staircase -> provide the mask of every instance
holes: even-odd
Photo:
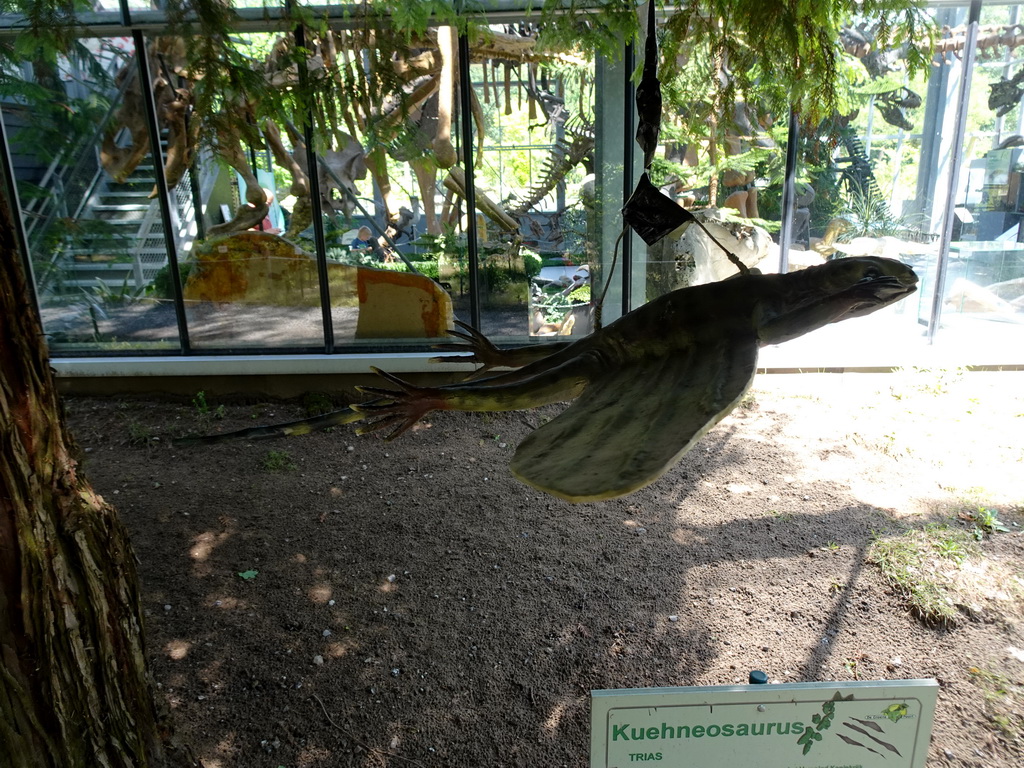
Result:
[[[81,230],[68,239],[63,255],[63,288],[95,287],[100,280],[112,292],[130,287],[132,292],[145,288],[166,261],[166,256],[157,200],[148,198],[154,182],[152,165],[140,167],[122,183],[103,178],[78,219]]]
[[[168,261],[159,201],[149,198],[156,182],[152,165],[141,165],[124,181],[116,182],[104,174],[82,212],[79,222],[82,226],[65,251],[63,285],[71,289],[96,287],[100,281],[106,289],[115,292],[141,293]],[[187,176],[171,194],[172,220],[185,223],[184,227],[176,225],[175,240],[178,248],[187,247],[195,236],[195,218]]]
[[[98,149],[124,101],[132,77],[124,77],[117,91],[109,94],[110,108],[91,133],[74,138],[53,160],[37,182],[33,182],[22,213],[39,296],[81,295],[82,290],[117,294],[127,298],[141,295],[168,261],[160,201],[149,197],[156,183],[152,155],[122,182],[116,182],[102,169]],[[216,179],[217,167],[206,151],[197,166],[210,169],[205,174],[187,174],[170,194],[172,231],[179,258],[186,258],[199,232],[192,185],[196,176],[202,177],[201,199],[207,199]],[[112,79],[124,62],[116,55],[100,61]],[[92,95],[87,75],[81,73],[81,82],[75,80],[83,91],[78,97]],[[123,147],[132,140],[128,130],[121,129],[114,142]]]
[[[46,275],[36,275],[42,291],[60,294],[77,293],[82,289],[95,289],[126,296],[141,295],[168,261],[159,201],[149,197],[156,183],[152,163],[140,165],[124,182],[116,182],[98,167],[76,213],[63,221],[66,225],[60,245],[54,249]],[[171,211],[179,257],[186,256],[197,233],[197,228],[190,177],[186,176],[171,194]],[[33,251],[38,257],[42,242],[38,240]]]

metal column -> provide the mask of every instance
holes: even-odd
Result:
[[[937,260],[933,295],[927,331],[928,344],[932,344],[939,325],[954,219],[955,197],[959,182],[959,175],[963,160],[962,153],[967,122],[971,80],[976,51],[982,0],[972,0],[969,11],[967,36],[963,54],[962,77],[959,88],[955,128],[952,143],[953,147],[942,230]]]

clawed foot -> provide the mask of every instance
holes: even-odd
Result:
[[[374,400],[350,406],[353,410],[362,414],[368,419],[376,418],[356,430],[357,434],[362,435],[394,427],[385,439],[392,440],[405,432],[430,411],[444,407],[445,401],[437,389],[414,386],[374,366],[371,370],[401,389],[398,390],[366,386],[356,387],[359,392],[375,396]]]
[[[492,343],[484,334],[466,323],[456,320],[455,324],[463,331],[447,330],[448,334],[462,340],[458,342],[443,343],[434,345],[434,349],[466,353],[470,354],[440,356],[431,358],[431,362],[471,362],[482,364],[469,378],[478,378],[495,367],[517,367],[506,360],[506,354]]]

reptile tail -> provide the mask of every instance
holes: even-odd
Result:
[[[172,444],[177,447],[200,445],[210,445],[237,439],[264,439],[307,434],[316,431],[361,420],[365,415],[347,407],[340,410],[301,420],[273,425],[259,426],[218,434],[186,436],[172,440]]]

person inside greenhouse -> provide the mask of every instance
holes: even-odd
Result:
[[[358,229],[355,237],[349,246],[354,250],[367,250],[372,248],[372,233],[370,228],[364,225]]]
[[[373,240],[372,232],[368,226],[363,225],[357,230],[349,243],[349,250],[354,253],[367,254],[373,252],[376,246]],[[350,230],[346,235],[352,234]]]

